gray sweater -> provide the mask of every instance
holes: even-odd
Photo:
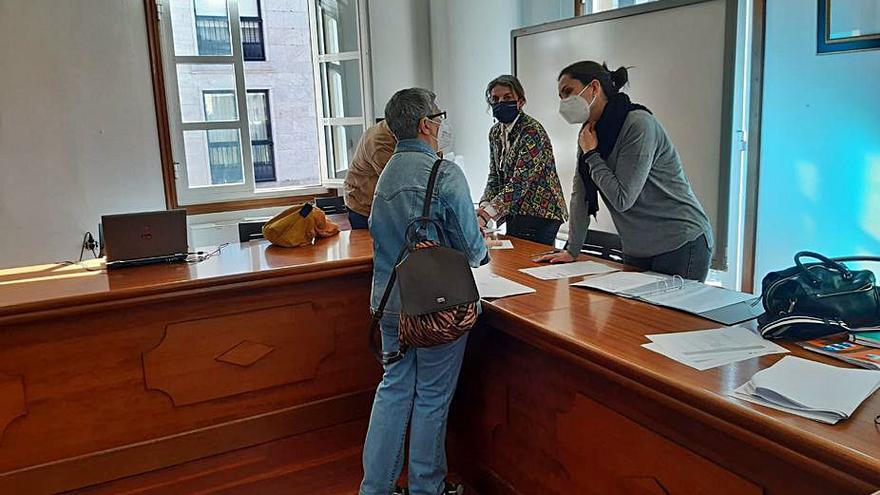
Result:
[[[610,211],[611,217],[620,237],[623,251],[626,255],[636,257],[651,257],[675,250],[704,234],[711,250],[714,243],[710,222],[694,193],[683,170],[679,155],[662,126],[649,112],[636,110],[629,113],[623,125],[617,142],[606,161],[597,152],[588,158],[590,173]],[[576,170],[570,208],[569,253],[576,257],[584,243],[590,223],[585,202],[585,189],[580,174]]]

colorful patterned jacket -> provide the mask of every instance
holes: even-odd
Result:
[[[531,216],[562,221],[566,221],[568,217],[566,204],[557,172],[551,143],[545,130],[539,122],[525,113],[521,113],[507,134],[508,144],[505,152],[503,123],[496,123],[489,132],[490,152],[490,169],[487,183],[480,202],[481,207],[488,210],[496,219],[509,215]]]

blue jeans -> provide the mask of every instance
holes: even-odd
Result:
[[[624,255],[624,263],[644,270],[673,275],[678,275],[686,279],[697,280],[703,282],[707,277],[710,265],[712,252],[709,248],[705,233],[696,239],[685,244],[678,249],[649,258],[639,258]]]
[[[454,342],[429,348],[410,348],[403,359],[386,367],[375,396],[363,454],[364,477],[360,489],[360,495],[390,495],[402,470],[406,435],[409,426],[409,456],[408,487],[412,495],[438,495],[442,492],[447,469],[445,442],[448,411],[457,383],[467,340],[467,334]],[[398,349],[398,316],[385,315],[381,327],[384,352],[392,352]]]
[[[368,217],[349,209],[348,213],[348,217],[350,225],[352,230],[365,229],[369,229],[368,222]]]

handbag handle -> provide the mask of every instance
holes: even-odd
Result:
[[[800,258],[813,258],[821,261],[823,265],[834,269],[840,272],[845,279],[852,278],[852,272],[842,263],[847,262],[861,261],[880,262],[880,257],[876,256],[853,256],[830,258],[814,252],[808,251],[800,251],[795,256],[795,262],[797,267],[802,270],[813,285],[818,285],[819,281],[809,271],[802,262]]]
[[[848,279],[853,276],[847,267],[821,254],[809,251],[801,251],[795,255],[794,260],[797,267],[804,273],[811,284],[815,286],[819,284],[819,280],[806,268],[800,258],[813,258],[821,261],[823,265],[841,272],[844,279]]]

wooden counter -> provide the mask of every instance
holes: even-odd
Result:
[[[352,420],[366,418],[381,371],[366,349],[372,257],[371,239],[364,230],[318,241],[314,247],[291,249],[272,247],[265,241],[228,245],[217,255],[197,264],[156,265],[107,271],[90,271],[79,266],[47,265],[0,271],[0,494],[51,493],[147,471]]]
[[[46,493],[93,484],[367,417],[380,370],[366,349],[372,242],[363,230],[320,241],[312,248],[284,249],[269,247],[265,241],[227,246],[220,254],[200,264],[138,267],[105,273],[55,265],[0,271],[0,494]],[[541,281],[518,272],[542,246],[514,239],[515,250],[492,251],[494,272],[538,289],[536,293],[486,303],[479,327],[472,334],[449,429],[451,465],[483,494],[866,494],[880,487],[880,430],[872,421],[880,411],[880,393],[869,399],[851,419],[832,427],[733,399],[725,394],[780,358],[774,355],[700,372],[641,348],[645,334],[718,327],[698,317],[567,285],[574,280]],[[795,349],[793,353],[829,363],[833,361]]]
[[[714,328],[721,325],[695,316],[569,285],[578,279],[542,281],[516,271],[531,265],[529,254],[544,250],[540,246],[514,239],[516,250],[492,251],[494,273],[536,288],[536,293],[486,303],[480,329],[472,332],[450,428],[454,446],[451,461],[481,493],[562,494],[870,494],[880,486],[880,429],[873,420],[880,411],[880,393],[869,398],[849,420],[830,426],[731,398],[726,394],[748,380],[754,373],[776,362],[782,355],[767,356],[700,372],[642,348],[646,334]],[[841,366],[839,362],[787,345],[793,354]]]

